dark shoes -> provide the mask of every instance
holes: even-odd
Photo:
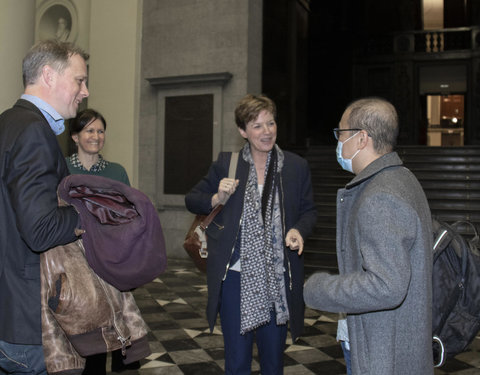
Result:
[[[86,362],[84,370],[81,375],[106,375],[106,365],[107,353],[101,353],[93,355],[86,357]]]
[[[128,364],[124,364],[123,361],[123,357],[121,353],[121,350],[117,350],[112,352],[112,362],[111,371],[119,373],[124,371],[127,370],[136,370],[140,368],[140,362],[138,361],[133,362]]]
[[[137,361],[126,365],[122,363],[120,364],[114,365],[112,362],[112,372],[120,373],[126,370],[136,370],[140,368],[141,366],[139,361]]]

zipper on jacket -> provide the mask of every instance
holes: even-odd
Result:
[[[121,342],[122,345],[121,350],[122,356],[126,357],[126,347],[130,339],[130,336],[129,338],[125,338],[120,335],[116,338]]]
[[[223,230],[224,228],[224,226],[216,223],[217,222],[213,221],[209,224],[214,224],[219,230]]]
[[[235,244],[237,240],[240,228],[241,228],[242,220],[242,216],[241,216],[235,239],[231,252],[230,256],[226,265],[226,267],[224,275],[222,279],[222,281],[225,281],[228,271],[230,267],[230,262],[232,257],[235,250]],[[241,215],[243,215],[243,208],[242,211]]]
[[[281,174],[279,177],[281,189],[281,201],[282,215],[283,235],[284,239],[286,236],[285,213],[284,204],[284,197],[283,180]],[[288,267],[289,281],[289,288],[291,292],[293,288],[291,266],[288,255],[288,250],[286,249],[286,245],[284,245],[284,255],[286,258]]]
[[[112,312],[113,320],[113,327],[115,330],[118,336],[117,338],[120,342],[122,346],[121,347],[122,356],[126,356],[126,347],[130,342],[130,340],[131,336],[127,337],[122,336],[119,329],[118,328],[116,322],[116,317],[115,312],[113,308],[113,302],[112,302],[110,297],[107,292],[104,284],[100,282],[100,284],[104,290],[107,301]],[[99,276],[95,274],[98,278],[100,277]]]
[[[109,306],[113,317],[112,322],[113,327],[118,336],[117,338],[120,342],[122,344],[121,351],[123,356],[127,355],[126,354],[126,347],[127,345],[130,341],[131,336],[127,337],[123,337],[120,332],[120,331],[117,326],[116,321],[116,317],[115,312],[113,308],[113,303],[106,289],[104,284],[100,278],[96,273],[92,271],[92,274],[99,280],[99,284],[100,284],[103,290]],[[83,245],[83,241],[79,240],[79,243],[85,255],[85,249]]]

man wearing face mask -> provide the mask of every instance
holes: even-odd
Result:
[[[334,134],[338,140],[337,159],[341,167],[357,175],[337,193],[337,233],[336,240],[339,274],[316,273],[307,280],[304,289],[305,303],[310,307],[324,311],[337,312],[346,315],[346,320],[340,320],[338,336],[342,340],[349,374],[390,375],[433,374],[431,321],[432,235],[430,210],[423,190],[415,176],[405,167],[394,149],[398,132],[398,118],[394,107],[388,101],[378,98],[364,98],[351,103],[346,109]]]

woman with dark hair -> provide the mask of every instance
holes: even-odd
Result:
[[[67,162],[68,168],[71,174],[88,174],[97,175],[110,178],[124,183],[130,185],[128,176],[123,166],[117,163],[106,161],[100,153],[103,147],[105,142],[106,120],[100,113],[92,109],[87,109],[78,113],[76,117],[70,121],[69,126],[70,130],[70,134],[77,147],[77,152],[67,158]]]
[[[92,109],[86,109],[76,114],[78,115],[69,122],[70,134],[76,145],[78,151],[66,159],[70,174],[85,174],[96,175],[113,179],[124,183],[130,185],[129,179],[124,167],[117,163],[106,161],[100,153],[104,145],[105,141],[106,120],[100,113]],[[99,375],[106,374],[106,352],[86,357],[86,364],[82,375]],[[136,362],[126,365],[123,364],[121,350],[112,351],[112,371],[117,372],[127,369],[136,369],[140,367],[140,363]]]
[[[240,102],[235,111],[235,120],[241,136],[247,141],[240,152],[235,178],[227,178],[231,156],[230,152],[221,152],[205,177],[186,195],[185,200],[188,210],[196,214],[208,214],[217,204],[224,204],[223,208],[207,229],[208,246],[207,273],[208,292],[207,317],[211,329],[213,329],[217,315],[220,314],[225,350],[225,374],[250,374],[254,338],[257,344],[260,361],[261,373],[273,375],[283,374],[283,352],[285,348],[288,323],[294,341],[302,333],[304,314],[303,290],[304,276],[302,251],[305,238],[311,233],[316,221],[316,211],[313,199],[310,171],[306,160],[290,152],[281,150],[276,143],[277,125],[275,120],[276,108],[272,100],[262,95],[247,95]]]

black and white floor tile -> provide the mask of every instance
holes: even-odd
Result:
[[[207,293],[205,275],[197,271],[189,261],[170,260],[168,270],[154,281],[134,291],[135,298],[145,320],[149,327],[149,338],[152,354],[141,362],[141,368],[137,370],[126,370],[121,374],[130,375],[182,375],[196,375],[223,374],[224,362],[222,333],[218,325],[212,334],[208,328],[205,317],[205,310]],[[289,338],[284,356],[284,373],[293,375],[322,374],[328,375],[345,374],[345,367],[341,348],[335,339],[336,331],[336,314],[324,313],[307,308],[305,316],[305,333],[295,344]],[[449,374],[464,375],[480,374],[480,338],[477,338],[469,350],[448,361],[442,368],[435,370],[435,375]],[[258,357],[255,352],[252,367],[252,374],[259,374]]]

